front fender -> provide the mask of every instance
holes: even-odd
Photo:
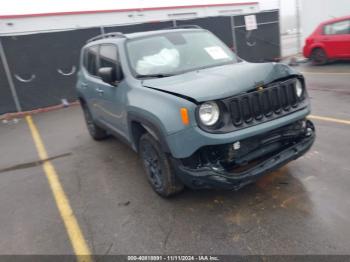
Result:
[[[132,137],[132,129],[131,127],[133,122],[140,123],[144,128],[158,139],[161,144],[164,151],[167,152],[172,153],[172,148],[168,145],[167,140],[168,136],[185,130],[196,125],[195,114],[195,104],[183,98],[178,97],[174,95],[151,89],[144,87],[140,88],[136,88],[128,93],[128,100],[129,104],[127,110],[127,120],[129,127],[129,137]],[[190,125],[183,125],[179,109],[184,107],[188,109],[190,121]],[[133,142],[133,146],[137,151],[137,146]]]
[[[159,142],[164,152],[170,153],[170,150],[168,144],[166,140],[166,134],[164,130],[164,128],[158,119],[151,115],[147,113],[133,112],[129,112],[128,115],[128,121],[129,137],[132,137],[131,142],[132,148],[136,151],[138,151],[138,148],[137,141],[134,140],[135,137],[133,133],[133,129],[132,127],[133,123],[138,123]]]

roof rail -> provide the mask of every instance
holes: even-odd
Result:
[[[197,25],[179,25],[177,26],[176,26],[165,28],[166,29],[201,29],[203,28]]]
[[[87,43],[88,43],[98,40],[106,38],[113,38],[111,37],[120,38],[127,38],[123,33],[119,32],[110,32],[112,33],[103,34],[96,36],[88,40],[87,39]]]

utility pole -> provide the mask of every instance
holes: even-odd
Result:
[[[300,0],[295,0],[296,14],[297,31],[297,51],[298,53],[301,52],[301,29],[300,12]]]
[[[281,12],[282,8],[281,4],[281,0],[278,0],[278,18],[279,34],[279,41],[280,57],[282,57],[284,55],[282,51],[283,51],[282,48],[282,32],[283,34],[282,29],[282,17]]]
[[[0,39],[0,58],[3,65],[8,82],[11,92],[16,108],[17,112],[21,112],[22,110],[17,93],[15,87],[11,73],[9,67],[4,49],[2,44],[1,37]]]

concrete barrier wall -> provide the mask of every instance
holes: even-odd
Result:
[[[16,110],[15,104],[10,90],[10,86],[9,85],[6,77],[4,68],[3,64],[0,59],[0,114],[2,113],[11,112],[15,112]]]
[[[101,33],[101,28],[90,28],[57,32],[1,37],[1,39],[22,110],[25,111],[60,104],[62,100],[73,101],[77,99],[75,90],[76,76],[78,69],[78,61],[81,47],[85,44],[86,40]],[[239,56],[251,62],[273,61],[280,55],[279,36],[278,12],[256,13],[258,23],[265,23],[258,26],[258,30],[246,31],[244,24],[244,16],[232,17],[228,16],[200,18],[188,20],[182,20],[107,27],[102,28],[106,33],[116,31],[127,33],[160,29],[172,27],[173,25],[196,24],[211,31],[230,47],[237,50]],[[7,80],[2,66],[0,64],[0,114],[16,111]],[[232,27],[232,19],[234,20],[236,26]]]

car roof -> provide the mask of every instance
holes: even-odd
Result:
[[[128,40],[131,39],[135,39],[142,38],[150,36],[154,36],[164,34],[178,32],[185,32],[202,31],[206,31],[205,29],[197,28],[189,29],[185,28],[187,29],[165,29],[149,31],[139,32],[124,34],[120,33],[120,36],[116,37],[112,37],[97,39],[99,40],[89,41],[84,47],[88,46],[105,43],[110,43]]]
[[[321,23],[321,25],[329,24],[332,23],[341,21],[346,20],[350,20],[350,16],[342,16],[344,17],[339,17],[328,20]]]
[[[128,39],[132,39],[141,38],[148,36],[151,36],[163,34],[176,32],[180,32],[197,31],[203,31],[203,29],[164,29],[160,30],[156,30],[150,31],[140,32],[125,34]]]

